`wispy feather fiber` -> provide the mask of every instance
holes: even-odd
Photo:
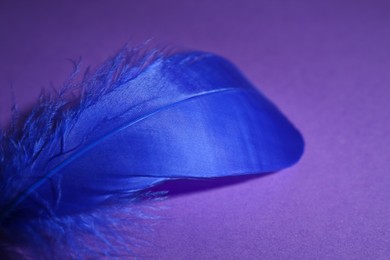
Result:
[[[56,212],[56,205],[49,199],[37,193],[37,189],[46,182],[50,184],[56,200],[60,200],[62,191],[61,176],[54,180],[51,175],[56,174],[50,166],[54,160],[66,156],[84,145],[86,140],[79,140],[78,146],[66,150],[67,135],[75,125],[82,114],[109,94],[131,81],[144,71],[147,66],[165,56],[161,50],[130,49],[125,48],[95,71],[87,70],[80,82],[75,79],[80,76],[79,69],[80,62],[74,62],[74,71],[59,93],[42,93],[36,106],[26,115],[20,115],[18,111],[14,110],[12,123],[9,128],[0,132],[0,247],[1,259],[9,258],[22,259],[79,259],[118,255],[135,257],[134,247],[147,243],[133,234],[126,234],[140,229],[149,234],[154,220],[157,216],[153,207],[149,206],[142,209],[134,203],[140,200],[163,198],[163,194],[137,192],[140,188],[129,190],[123,200],[111,204],[107,203],[106,207],[82,211],[78,214],[61,215]],[[109,118],[95,118],[95,128],[123,115],[121,110]],[[18,208],[32,195],[36,201],[30,210],[24,212]],[[89,128],[90,134],[94,129]],[[140,225],[144,221],[148,224]]]

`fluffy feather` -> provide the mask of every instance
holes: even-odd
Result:
[[[52,251],[52,238],[57,236],[54,252],[61,252],[61,247],[72,247],[70,257],[77,258],[84,254],[113,255],[118,252],[134,253],[125,247],[128,243],[137,244],[127,238],[117,236],[123,226],[118,224],[131,216],[140,216],[139,212],[130,214],[137,206],[126,206],[146,195],[141,191],[163,181],[174,178],[205,178],[244,174],[252,174],[276,171],[291,165],[299,159],[303,151],[303,140],[299,133],[286,118],[243,77],[233,65],[224,59],[208,53],[192,52],[167,55],[160,51],[140,49],[124,49],[94,73],[87,72],[79,84],[72,78],[57,95],[42,95],[40,101],[26,118],[2,133],[0,138],[0,211],[1,231],[7,242],[3,244],[3,250],[33,247],[45,242],[38,255]],[[86,249],[78,248],[77,240],[86,238],[92,242],[86,244]],[[115,244],[108,237],[115,238]],[[31,235],[35,239],[25,239]]]
[[[79,62],[74,63],[74,72],[59,93],[42,93],[38,102],[31,112],[22,118],[15,109],[11,126],[6,130],[0,131],[0,253],[1,259],[71,259],[98,258],[104,256],[136,256],[133,249],[139,245],[144,245],[147,240],[141,239],[152,231],[152,225],[157,218],[154,207],[150,205],[140,207],[136,202],[142,200],[158,200],[164,198],[164,193],[142,193],[137,191],[156,182],[141,177],[134,180],[133,187],[126,191],[117,191],[117,201],[104,202],[105,207],[99,208],[86,207],[79,211],[65,210],[67,214],[59,214],[58,203],[61,199],[63,191],[69,188],[62,180],[62,176],[57,173],[56,167],[87,144],[89,135],[93,135],[94,129],[123,116],[124,111],[112,111],[110,119],[105,115],[98,115],[94,118],[87,118],[84,113],[90,113],[108,96],[138,76],[153,62],[161,61],[166,55],[161,50],[130,49],[126,48],[104,63],[96,72],[86,71],[81,82],[76,81],[79,71]],[[82,125],[83,119],[87,125],[93,121],[94,125],[85,126],[82,133],[86,137],[78,140],[68,137],[76,126]],[[86,174],[81,168],[75,175]],[[75,207],[69,204],[70,209]],[[72,202],[77,205],[77,200]],[[146,221],[145,225],[139,224]]]

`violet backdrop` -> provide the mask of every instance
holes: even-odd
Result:
[[[156,225],[156,233],[150,240],[155,245],[143,248],[141,253],[148,258],[169,259],[388,259],[390,255],[390,8],[389,1],[311,1],[307,0],[291,1],[221,1],[192,0],[142,1],[5,1],[0,2],[0,112],[2,126],[9,122],[12,103],[10,81],[13,86],[16,101],[23,109],[34,103],[42,88],[50,90],[50,83],[58,89],[71,71],[71,64],[65,59],[83,57],[83,64],[96,66],[120,49],[129,40],[137,44],[151,38],[159,44],[213,52],[230,59],[269,98],[278,106],[301,131],[306,141],[305,154],[298,164],[286,170],[259,178],[246,178],[205,182],[177,182],[166,185],[173,191],[172,197],[160,204],[169,208],[161,213],[166,220]]]

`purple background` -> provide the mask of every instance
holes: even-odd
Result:
[[[153,36],[158,43],[216,52],[233,61],[255,85],[277,104],[302,132],[306,141],[306,151],[301,161],[292,168],[260,178],[246,178],[208,182],[178,182],[172,185],[176,195],[160,204],[169,208],[161,213],[168,219],[157,225],[157,232],[152,241],[156,246],[143,249],[146,256],[163,259],[252,259],[257,258],[280,259],[292,258],[299,259],[388,259],[390,255],[390,8],[390,1],[228,1],[224,0],[164,1],[9,1],[0,1],[0,113],[3,126],[8,120],[12,97],[9,85],[12,80],[17,103],[25,107],[33,104],[41,89],[52,84],[58,88],[70,72],[72,66],[65,59],[83,57],[84,64],[97,65],[120,48],[129,40],[138,43]]]

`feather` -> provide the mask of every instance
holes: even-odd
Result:
[[[115,231],[104,230],[112,227],[110,220],[114,214],[122,221],[137,206],[126,207],[133,202],[155,194],[144,195],[143,191],[166,180],[184,178],[205,178],[274,172],[290,166],[299,160],[303,152],[303,139],[299,132],[274,105],[252,86],[230,62],[214,54],[199,52],[182,52],[167,54],[160,50],[132,49],[125,48],[94,72],[87,71],[80,82],[76,80],[78,73],[74,74],[57,95],[43,93],[39,102],[25,118],[0,134],[0,212],[1,233],[8,239],[15,229],[24,234],[34,234],[34,242],[63,233],[75,233],[80,237],[86,230],[95,237],[99,237],[106,248],[113,244],[102,235],[108,231],[115,237]],[[77,248],[75,235],[67,240],[73,249],[72,257],[83,251]],[[91,243],[89,254],[97,249],[95,241]],[[103,255],[112,254],[113,250],[105,249]]]

